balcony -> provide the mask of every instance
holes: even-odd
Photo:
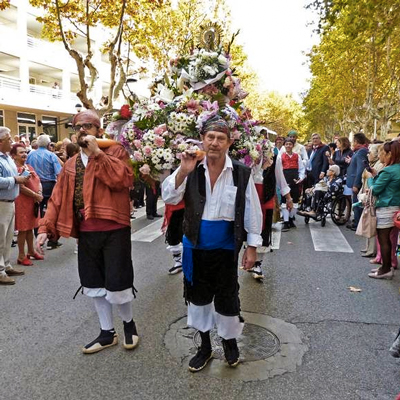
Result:
[[[16,107],[23,109],[27,108],[44,111],[49,111],[65,113],[75,113],[75,104],[80,102],[76,95],[76,94],[46,87],[38,85],[30,85],[26,88],[22,87],[20,80],[8,78],[0,77],[0,104],[3,104]]]

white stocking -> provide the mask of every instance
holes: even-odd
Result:
[[[102,330],[109,330],[113,329],[113,325],[112,306],[105,298],[106,297],[95,297],[94,300],[95,308],[97,312],[100,324]]]
[[[282,213],[284,222],[288,222],[289,220],[289,212],[286,207],[286,204],[282,204]]]
[[[121,318],[124,322],[130,322],[133,318],[132,304],[131,302],[127,302],[127,303],[120,304],[116,307],[118,307],[118,311]]]

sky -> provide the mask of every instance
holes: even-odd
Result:
[[[292,93],[295,99],[300,100],[300,93],[306,91],[309,87],[307,81],[311,76],[306,61],[306,56],[301,53],[310,50],[313,44],[317,43],[318,38],[312,31],[312,27],[306,25],[313,19],[313,14],[303,8],[307,0],[226,0],[232,11],[232,24],[233,32],[240,28],[240,33],[236,40],[238,44],[243,44],[251,67],[258,73],[261,88],[270,91],[277,91],[282,94]]]

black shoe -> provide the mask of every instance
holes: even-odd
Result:
[[[289,218],[289,227],[292,228],[296,228],[296,225],[294,223],[294,216],[293,218]]]
[[[139,339],[135,323],[132,319],[130,322],[123,322],[124,326],[124,341],[123,345],[125,349],[129,350],[133,349],[138,345]]]
[[[206,348],[200,347],[197,352],[195,356],[189,361],[189,371],[193,372],[197,372],[202,370],[213,357],[213,353],[211,348]]]
[[[46,249],[49,250],[53,250],[58,248],[62,246],[63,244],[59,242],[48,241],[47,244],[47,245]]]
[[[346,228],[351,230],[353,231],[356,231],[357,228],[354,224],[350,223],[352,224],[348,224],[347,223]]]
[[[182,265],[176,265],[174,266],[168,270],[168,273],[171,275],[173,275],[181,272],[182,270]]]
[[[118,344],[118,336],[113,328],[112,330],[101,330],[100,335],[93,341],[88,344],[81,349],[84,354],[90,354],[98,352],[106,348]]]
[[[283,232],[289,231],[290,229],[290,227],[289,222],[284,222],[283,226],[281,230]]]
[[[153,217],[157,218],[161,218],[163,216],[157,213],[155,213],[154,215],[153,213]]]
[[[13,240],[12,239],[11,247],[16,247],[17,245],[17,241]]]
[[[154,216],[152,215],[147,215],[147,219],[150,220],[154,220]]]
[[[228,363],[230,367],[236,367],[239,363],[239,350],[238,348],[236,339],[230,339],[228,340],[222,339],[222,343],[226,360]]]

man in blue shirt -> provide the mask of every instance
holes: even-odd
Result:
[[[11,246],[14,230],[14,217],[15,213],[14,202],[15,198],[19,195],[19,185],[27,182],[30,176],[19,176],[15,163],[7,153],[11,150],[12,141],[9,128],[4,127],[0,127],[0,285],[11,285],[15,284],[15,280],[10,276],[23,275],[23,271],[12,267],[10,261]]]
[[[43,195],[43,199],[40,205],[40,216],[44,218],[44,210],[47,206],[47,202],[51,196],[52,192],[57,180],[57,177],[61,170],[61,165],[57,156],[46,148],[50,142],[50,137],[44,134],[39,136],[37,140],[38,148],[36,151],[28,153],[27,164],[32,166],[39,177],[42,185]],[[62,245],[57,242],[52,242],[48,241],[47,246],[48,250],[54,249]]]

